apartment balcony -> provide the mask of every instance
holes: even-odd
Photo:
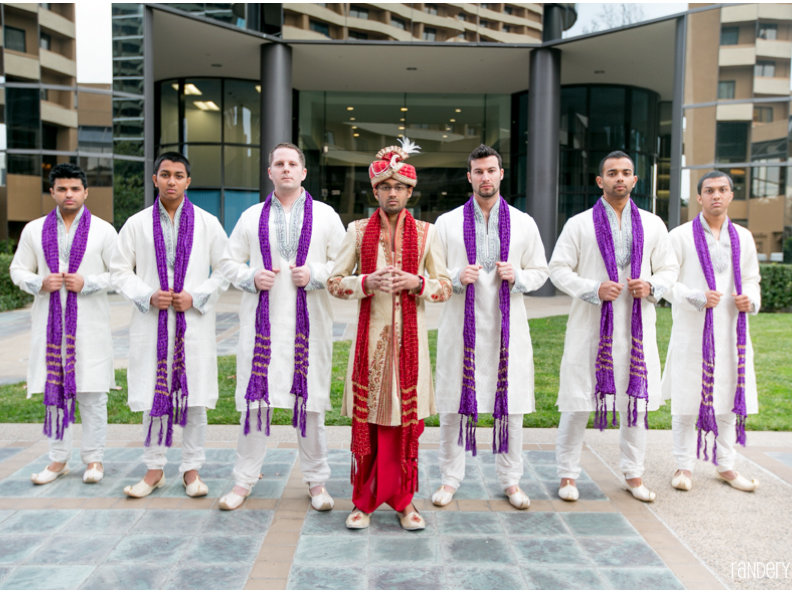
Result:
[[[51,123],[70,128],[77,128],[78,124],[78,114],[76,110],[67,108],[52,102],[41,100],[41,121]]]
[[[716,120],[720,122],[723,121],[752,121],[753,117],[753,104],[749,103],[741,103],[737,104],[719,104],[716,108]]]
[[[774,40],[756,39],[756,53],[757,57],[768,58],[777,58],[789,60],[792,58],[792,41],[778,40]]]
[[[775,77],[754,77],[754,85],[753,83],[754,94],[781,96],[789,95],[790,91],[790,79],[787,77],[783,78]]]
[[[60,54],[41,48],[39,51],[39,56],[41,67],[49,69],[72,78],[76,77],[76,62]]]
[[[753,4],[742,4],[738,5],[729,5],[721,7],[721,23],[734,23],[752,21],[756,20],[758,17],[757,5]]]
[[[719,50],[719,56],[718,63],[720,67],[741,66],[753,66],[756,62],[756,46],[750,45],[742,45],[740,46],[721,46]]]
[[[4,64],[5,76],[13,76],[35,80],[40,80],[40,66],[39,61],[35,56],[28,54],[24,54],[6,49],[4,52]]]
[[[39,11],[39,23],[41,27],[51,30],[62,36],[68,37],[74,39],[75,37],[75,23],[56,13],[46,10]]]

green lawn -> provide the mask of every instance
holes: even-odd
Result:
[[[792,314],[762,314],[750,318],[751,335],[753,340],[760,402],[760,414],[749,417],[748,430],[775,430],[792,431],[792,337]],[[534,350],[536,403],[537,413],[525,416],[524,427],[556,427],[560,416],[554,405],[558,386],[558,378],[566,321],[566,315],[530,321]],[[42,422],[43,416],[40,399],[26,400],[24,383],[0,387],[0,422]],[[234,406],[235,361],[233,356],[219,357],[218,371],[220,391],[217,408],[209,413],[209,422],[213,424],[235,424],[240,420]],[[327,425],[350,425],[350,420],[339,415],[346,368],[350,346],[349,340],[334,344],[331,395],[333,410],[326,415]],[[117,370],[116,379],[121,390],[111,392],[108,407],[108,419],[110,423],[141,423],[141,413],[131,413],[126,406],[126,370]],[[658,308],[657,332],[661,361],[664,362],[670,332],[671,318],[670,308]],[[670,404],[656,412],[650,413],[650,428],[670,429]],[[291,411],[277,410],[272,417],[275,424],[287,424],[291,422]],[[435,359],[436,332],[432,331],[429,338],[433,367]],[[479,425],[492,426],[491,415],[481,415]],[[437,426],[437,416],[425,420],[428,426]]]

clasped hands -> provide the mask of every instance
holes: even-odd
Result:
[[[257,290],[262,291],[269,291],[274,285],[277,275],[280,271],[279,267],[272,270],[260,269],[254,274],[254,283]],[[293,284],[298,287],[306,287],[310,281],[310,269],[308,265],[298,266],[291,264],[289,267]]]
[[[191,294],[183,290],[177,294],[172,288],[167,291],[159,289],[151,296],[150,301],[151,305],[157,309],[161,310],[165,310],[172,306],[176,312],[185,312],[191,308],[193,304],[193,299]]]
[[[624,284],[608,280],[601,283],[598,292],[598,296],[601,301],[612,301],[618,298],[625,286]],[[628,277],[626,287],[630,294],[633,298],[642,299],[648,297],[651,293],[651,284],[647,281],[639,279],[631,279]]]
[[[69,291],[78,293],[84,288],[84,279],[82,275],[75,273],[58,272],[50,274],[44,278],[40,291],[42,293],[49,293],[59,291],[63,285]]]
[[[736,293],[732,293],[736,308],[739,312],[748,313],[750,312],[751,307],[750,298],[746,295],[737,295]],[[705,292],[706,300],[705,308],[713,308],[718,305],[723,295],[721,292],[713,290],[709,290]]]
[[[476,282],[479,276],[479,272],[482,268],[482,264],[468,265],[461,270],[460,275],[460,283],[464,286]],[[514,268],[510,262],[496,262],[496,273],[501,280],[505,280],[511,284],[515,283],[515,273]]]
[[[364,284],[365,293],[370,294],[377,291],[389,294],[394,294],[406,290],[414,290],[419,288],[421,284],[420,276],[398,269],[391,264],[366,276]]]

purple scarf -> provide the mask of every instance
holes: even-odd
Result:
[[[697,424],[698,434],[697,457],[701,456],[702,444],[704,452],[704,460],[708,460],[706,441],[706,434],[712,432],[715,439],[718,434],[714,408],[713,390],[715,357],[714,340],[714,317],[713,308],[705,308],[705,321],[702,338],[702,381],[701,400]],[[744,446],[746,442],[745,429],[746,413],[745,390],[745,356],[747,340],[747,315],[743,312],[738,312],[737,323],[737,351],[738,355],[737,382],[732,412],[737,415],[737,427],[736,442]],[[709,290],[716,290],[715,278],[710,255],[700,217],[696,216],[692,224],[694,241],[698,257]],[[728,219],[728,228],[732,252],[732,261],[735,287],[737,295],[742,294],[740,259],[740,243],[738,234],[732,222]],[[713,438],[712,455],[712,462],[717,465],[717,443]]]
[[[252,402],[259,402],[257,431],[262,431],[262,418],[260,400],[266,404],[266,435],[270,433],[270,412],[268,390],[268,369],[271,357],[271,331],[269,313],[269,291],[259,291],[259,301],[256,313],[256,333],[251,373],[245,396],[247,407],[244,429],[244,433],[248,434],[250,430],[250,407]],[[306,407],[308,395],[307,382],[310,324],[307,305],[307,295],[304,287],[297,287],[294,370],[291,392],[295,397],[292,425],[300,428],[302,437],[306,437]],[[312,197],[306,192],[302,226],[296,256],[296,266],[304,266],[307,257],[312,231]],[[269,217],[272,201],[272,193],[265,200],[259,221],[259,239],[263,265],[266,270],[272,270],[272,262],[269,237]]]
[[[459,412],[461,416],[458,442],[461,447],[463,440],[463,423],[465,423],[465,449],[476,455],[476,443],[475,430],[478,417],[475,380],[475,351],[476,333],[475,310],[475,287],[473,282],[466,286],[463,336],[464,340],[463,370],[462,385]],[[508,453],[508,377],[510,325],[510,284],[504,280],[499,287],[499,304],[501,315],[500,353],[493,415],[494,420],[493,453]],[[468,262],[471,266],[476,263],[476,241],[474,203],[475,198],[471,197],[463,207],[463,234]],[[507,202],[500,196],[498,228],[500,244],[500,261],[507,262],[510,242],[510,215]]]
[[[157,417],[161,418],[158,445],[163,444],[163,428],[162,417],[167,417],[167,431],[165,437],[165,445],[169,448],[172,444],[173,421],[175,416],[179,425],[183,427],[187,424],[188,392],[184,341],[186,329],[186,318],[184,312],[176,312],[176,327],[171,375],[171,385],[169,391],[167,382],[168,336],[168,309],[158,311],[157,363],[155,392],[152,407],[149,413],[150,422],[145,443],[146,447],[150,446],[153,418]],[[193,242],[194,226],[194,208],[185,193],[175,248],[174,276],[173,291],[178,294],[183,290],[185,277]],[[152,208],[153,218],[153,234],[158,275],[161,290],[169,291],[167,259],[167,255],[160,218],[159,199]]]
[[[604,430],[607,426],[607,395],[613,394],[612,426],[616,426],[615,398],[616,389],[613,368],[612,348],[613,342],[613,305],[611,301],[604,301],[601,308],[600,337],[596,361],[596,387],[597,407],[595,415],[595,427]],[[642,399],[645,403],[644,425],[648,429],[648,408],[647,371],[644,358],[641,299],[633,299],[631,330],[630,378],[626,392],[629,397],[628,412],[628,427],[637,425],[637,400]],[[592,209],[597,242],[610,280],[618,283],[618,272],[616,263],[614,245],[609,222],[603,200],[599,199]],[[639,210],[630,198],[632,235],[631,266],[631,278],[636,279],[640,278],[644,236]]]
[[[47,378],[44,391],[45,419],[43,432],[49,437],[53,437],[53,406],[57,408],[55,423],[55,439],[62,439],[64,431],[75,419],[75,401],[76,389],[75,366],[75,345],[77,326],[77,292],[67,291],[65,319],[66,344],[65,365],[62,359],[63,325],[60,291],[52,291],[50,295],[47,329],[47,345],[46,352]],[[55,208],[45,219],[42,229],[42,247],[46,263],[51,273],[58,274],[60,269],[57,213]],[[73,274],[78,271],[86,249],[91,220],[91,214],[85,206],[70,249],[68,273]]]

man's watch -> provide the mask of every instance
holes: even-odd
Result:
[[[647,281],[650,287],[649,294],[652,297],[656,296],[655,295],[655,288],[651,283]]]

